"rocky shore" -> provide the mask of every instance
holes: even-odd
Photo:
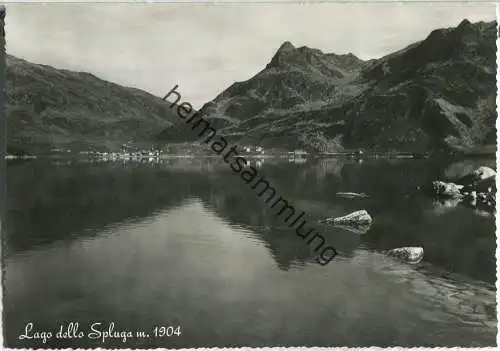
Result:
[[[496,204],[496,182],[495,184],[496,171],[486,166],[481,166],[469,174],[457,179],[452,182],[447,182],[439,180],[433,181],[426,190],[433,196],[443,200],[452,199],[474,208],[478,208],[490,212],[495,212]]]

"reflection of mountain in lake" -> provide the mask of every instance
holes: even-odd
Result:
[[[67,239],[75,235],[83,235],[97,232],[106,226],[126,220],[137,219],[150,215],[157,209],[179,205],[191,190],[196,188],[196,183],[191,182],[189,178],[179,177],[172,173],[158,172],[154,168],[139,164],[89,164],[77,162],[56,166],[42,162],[28,162],[19,164],[8,164],[8,202],[7,247],[12,250],[28,249],[38,244],[49,243],[56,240]],[[175,183],[175,187],[165,185]],[[197,178],[196,173],[190,178]],[[198,189],[204,189],[202,184]]]
[[[227,221],[201,198],[191,198],[178,206],[159,211],[134,223],[124,223],[106,228],[99,236],[85,237],[42,247],[6,258],[5,281],[5,340],[10,347],[36,347],[35,340],[21,341],[17,338],[28,318],[41,328],[51,330],[61,321],[78,319],[82,326],[96,320],[116,319],[123,330],[143,330],[162,323],[181,324],[186,338],[155,338],[147,343],[133,338],[128,344],[131,348],[148,347],[180,348],[209,346],[232,347],[243,344],[256,347],[285,345],[360,346],[380,345],[485,346],[495,342],[495,295],[491,286],[456,275],[435,271],[429,263],[416,266],[404,265],[384,255],[368,250],[357,250],[353,258],[337,260],[326,268],[296,260],[277,270],[274,260],[281,264],[287,256],[298,256],[292,252],[270,256],[266,246],[252,231]],[[100,341],[87,339],[62,339],[52,338],[45,347],[96,347]],[[105,344],[110,348],[123,346],[121,339],[112,339]]]

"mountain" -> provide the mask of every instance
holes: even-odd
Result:
[[[326,54],[319,50],[306,47],[297,48],[289,42],[284,42],[264,69],[247,81],[235,83],[201,108],[199,114],[233,142],[258,144],[268,147],[301,148],[320,151],[339,151],[349,149],[366,149],[379,151],[444,152],[473,150],[496,142],[495,122],[496,118],[495,96],[496,92],[496,22],[479,22],[473,24],[464,19],[457,27],[434,30],[423,40],[382,58],[364,61],[350,53],[344,55]],[[163,142],[194,140],[198,136],[182,123],[165,129],[156,138]]]
[[[91,74],[57,69],[49,66],[30,63],[22,59],[7,55],[6,87],[7,99],[6,113],[7,117],[7,147],[9,153],[37,153],[49,151],[54,148],[80,150],[96,149],[103,150],[118,150],[122,144],[127,143],[145,148],[153,145],[152,136],[177,121],[177,117],[160,98],[136,89],[123,87],[100,79]]]

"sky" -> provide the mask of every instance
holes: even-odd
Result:
[[[46,64],[59,68],[90,72],[101,78],[123,85],[138,88],[162,97],[177,83],[183,99],[197,108],[211,100],[234,82],[247,80],[264,68],[282,43],[287,40],[297,47],[306,46],[337,54],[352,53],[363,59],[378,58],[425,38],[433,29],[458,25],[465,17],[472,22],[495,20],[495,5],[491,3],[399,3],[326,3],[188,4],[98,4],[94,3],[78,4],[7,4],[6,27],[7,53],[35,63]]]

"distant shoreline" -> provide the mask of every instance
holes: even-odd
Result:
[[[431,154],[415,155],[408,153],[374,154],[368,154],[358,155],[354,153],[328,153],[300,155],[291,155],[286,152],[281,154],[266,155],[258,154],[246,154],[245,157],[251,159],[336,159],[336,158],[360,160],[389,159],[398,159],[419,160],[423,159],[450,158],[466,159],[471,158],[494,158],[497,156],[493,153],[473,153],[467,154],[463,153],[457,154]],[[129,161],[155,159],[165,159],[188,158],[198,159],[203,158],[216,158],[219,156],[199,153],[165,154],[160,154],[157,156],[123,157],[118,153],[114,155],[99,155],[72,153],[44,153],[46,154],[14,155],[6,154],[4,159],[8,160],[21,159],[47,159],[103,159],[121,161]]]

